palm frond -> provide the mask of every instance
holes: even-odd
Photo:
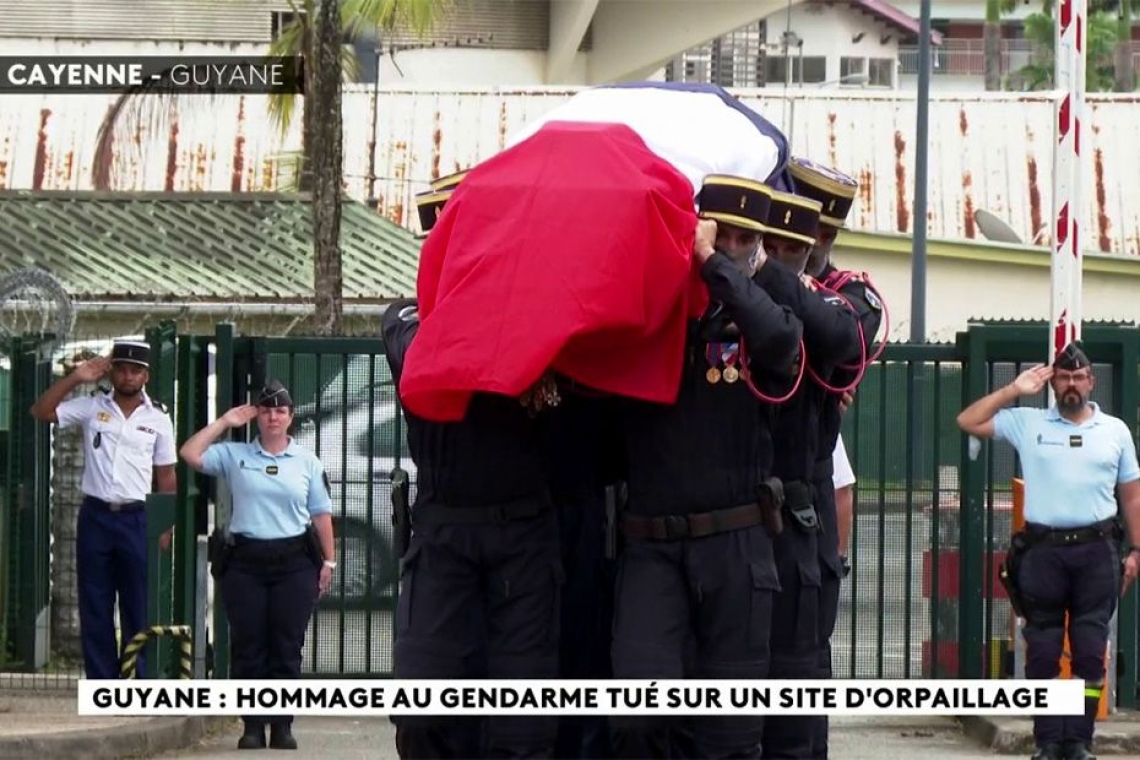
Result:
[[[212,85],[181,84],[175,89],[169,69],[154,77],[144,77],[141,83],[130,88],[116,99],[99,125],[92,169],[92,184],[96,190],[113,190],[119,179],[119,166],[139,166],[143,157],[144,136],[166,133],[182,97],[207,98],[207,105],[214,105],[213,100],[220,95]]]
[[[376,30],[391,31],[397,29],[408,29],[422,38],[446,11],[451,3],[446,0],[345,0],[342,6],[342,17],[345,22],[345,30],[352,39],[363,33]]]

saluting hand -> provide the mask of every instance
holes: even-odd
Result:
[[[1052,367],[1048,367],[1042,364],[1038,364],[1023,372],[1013,381],[1012,385],[1017,391],[1020,396],[1034,395],[1040,392],[1053,376],[1054,371]]]
[[[1135,552],[1129,552],[1124,561],[1124,569],[1121,596],[1123,597],[1140,572],[1140,556]]]
[[[256,407],[250,404],[245,404],[232,408],[223,415],[222,420],[231,428],[235,428],[244,426],[257,417],[258,412]]]
[[[101,356],[83,362],[74,369],[73,374],[81,381],[87,383],[97,381],[109,373],[112,365],[109,357]]]

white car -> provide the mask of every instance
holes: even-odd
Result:
[[[415,483],[415,467],[410,458],[402,413],[398,408],[394,384],[384,355],[352,355],[342,369],[322,387],[315,401],[295,407],[294,441],[319,456],[328,477],[334,508],[334,528],[340,550],[339,568],[327,603],[356,602],[368,606],[395,594],[399,565],[393,547],[391,476],[397,464],[408,473],[409,482]]]

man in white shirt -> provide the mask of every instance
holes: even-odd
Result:
[[[85,462],[81,485],[84,496],[77,523],[76,551],[81,639],[86,675],[94,680],[119,678],[120,649],[116,642],[113,614],[117,595],[120,615],[121,644],[125,646],[137,632],[147,627],[147,561],[145,497],[153,490],[170,493],[176,490],[175,464],[177,460],[172,420],[162,405],[146,396],[144,387],[149,378],[150,346],[144,343],[116,342],[110,357],[99,357],[80,364],[70,374],[53,384],[33,405],[30,413],[38,420],[57,424],[59,428],[83,427]],[[77,386],[98,380],[109,373],[113,390],[63,401]],[[144,657],[139,654],[137,675],[144,678]]]
[[[856,478],[849,460],[842,435],[839,435],[833,455],[833,478],[838,524],[838,540],[839,554],[845,577],[850,571],[850,564],[848,556],[848,543],[852,527],[854,515],[853,488]]]

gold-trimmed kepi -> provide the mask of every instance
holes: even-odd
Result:
[[[811,198],[779,192],[773,192],[766,226],[770,235],[782,237],[812,245],[816,244],[820,217],[821,203]]]
[[[700,216],[758,232],[769,231],[765,225],[773,191],[767,185],[750,179],[728,175],[709,175],[705,179],[698,197],[698,204]]]
[[[820,222],[835,227],[843,227],[847,216],[853,204],[859,183],[853,178],[836,170],[818,164],[806,158],[792,158],[789,164],[789,170],[795,181],[797,194],[814,199],[821,203]]]
[[[439,192],[447,190],[454,190],[457,185],[466,177],[470,170],[468,169],[440,177],[430,183],[432,191]]]
[[[438,192],[433,190],[420,193],[415,196],[420,225],[424,234],[428,233],[436,223],[447,201],[455,190],[449,190]]]

